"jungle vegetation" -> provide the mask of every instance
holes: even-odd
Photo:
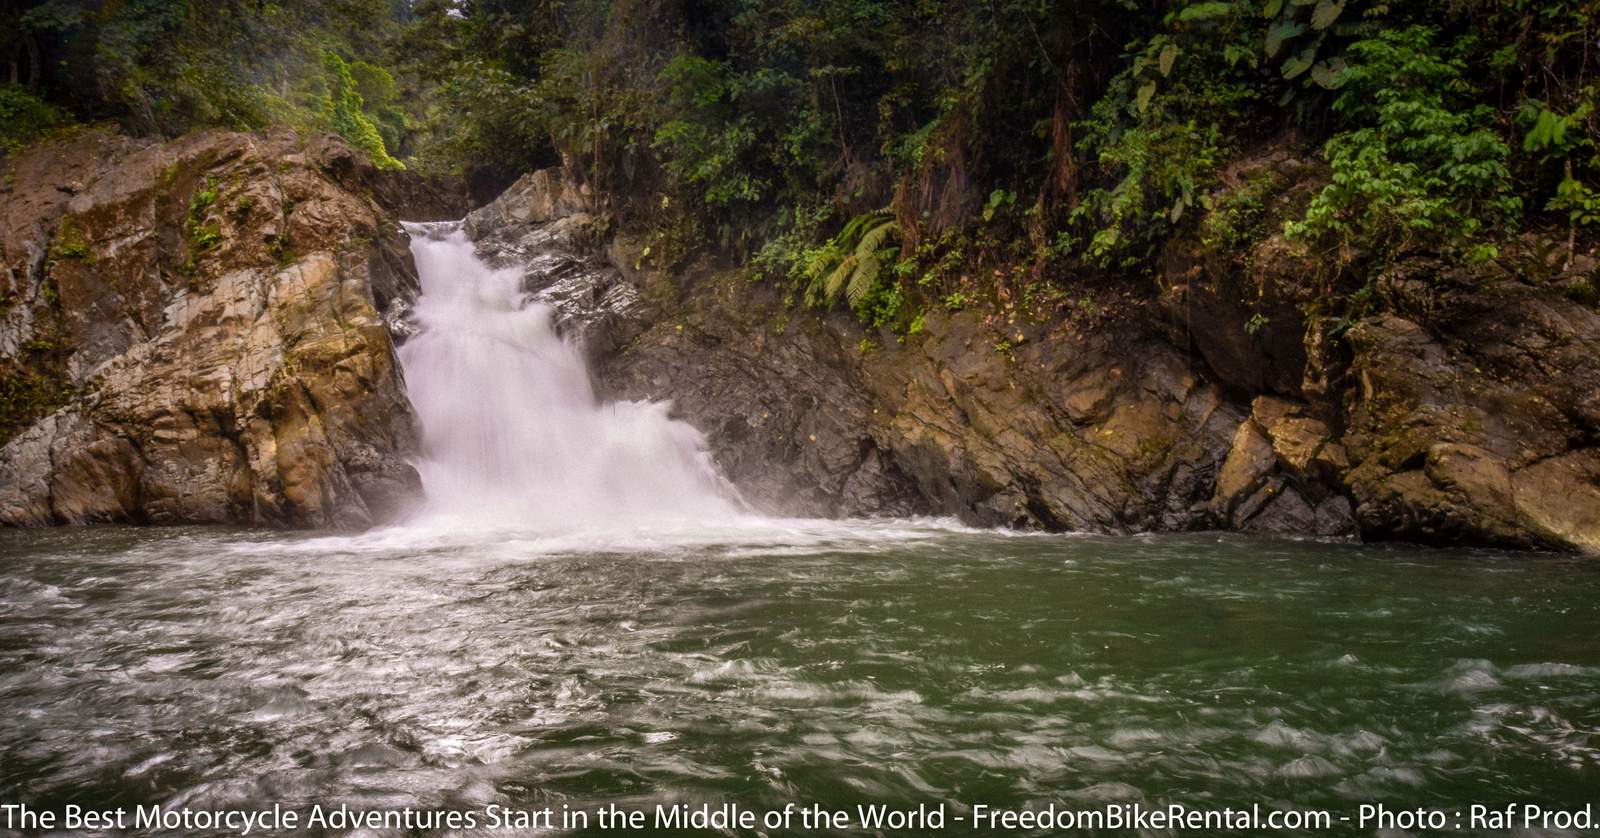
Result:
[[[1167,241],[1196,230],[1228,165],[1262,146],[1290,145],[1325,165],[1325,181],[1281,231],[1325,255],[1351,288],[1404,256],[1423,253],[1466,262],[1489,260],[1529,231],[1563,242],[1568,255],[1592,247],[1600,217],[1600,3],[1595,0],[970,0],[48,0],[0,3],[0,153],[70,124],[111,119],[133,132],[170,135],[209,126],[255,128],[277,125],[338,132],[383,166],[461,174],[484,196],[534,167],[563,163],[606,198],[613,219],[648,234],[655,258],[669,263],[707,252],[748,264],[802,304],[848,306],[870,324],[915,331],[925,306],[959,307],[1013,278],[1050,289],[1086,272],[1155,275]],[[1244,225],[1226,237],[1234,248],[1263,233]]]

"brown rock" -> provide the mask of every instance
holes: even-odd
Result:
[[[0,523],[33,524],[115,521],[160,523],[223,522],[361,526],[393,516],[420,488],[408,459],[414,447],[412,421],[383,312],[402,311],[417,287],[405,240],[389,210],[368,196],[389,190],[385,177],[336,139],[212,132],[152,145],[93,132],[70,142],[42,147],[17,160],[18,186],[0,202],[6,276],[24,303],[0,321],[0,355],[26,361],[19,348],[44,338],[59,343],[71,357],[62,374],[74,397],[0,447]],[[81,182],[64,202],[53,180]]]
[[[1358,502],[1357,514],[1367,535],[1437,542],[1594,550],[1600,531],[1594,468],[1596,430],[1587,408],[1600,390],[1600,314],[1546,287],[1525,283],[1497,264],[1430,276],[1428,264],[1397,267],[1380,286],[1393,311],[1361,321],[1350,333],[1354,356],[1351,369],[1360,386],[1353,392],[1345,445],[1352,466],[1345,476]]]

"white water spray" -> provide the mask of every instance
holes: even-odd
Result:
[[[687,423],[669,418],[666,403],[600,402],[595,396],[581,352],[556,332],[550,307],[528,299],[518,270],[494,270],[479,259],[459,224],[407,224],[422,289],[415,311],[420,330],[398,350],[411,399],[422,426],[422,453],[417,464],[427,497],[417,522],[508,527],[547,531],[717,524],[743,517],[735,494],[715,470],[700,433]]]

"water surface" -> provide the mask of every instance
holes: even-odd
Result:
[[[1315,806],[1351,811],[1361,802],[1444,807],[1523,800],[1575,807],[1593,800],[1600,778],[1600,566],[1580,560],[1202,535],[1138,538],[1007,536],[921,522],[835,524],[768,522],[719,529],[592,535],[443,534],[401,529],[351,539],[211,530],[72,529],[0,533],[0,800],[48,806],[163,804],[209,808],[320,804],[365,807],[597,806],[734,800],[759,809],[791,802],[955,802],[1013,806],[1124,801]]]

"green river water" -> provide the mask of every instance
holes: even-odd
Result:
[[[734,804],[758,812],[796,805],[944,805],[947,815],[969,817],[975,804],[1012,809],[1140,804],[1330,810],[1335,832],[1410,834],[1356,821],[1361,804],[1460,812],[1463,833],[1469,806],[1522,802],[1575,810],[1600,799],[1600,563],[1580,559],[1200,535],[1157,537],[1020,536],[970,531],[936,522],[768,523],[742,528],[568,539],[500,533],[467,539],[403,531],[344,538],[197,529],[70,529],[0,534],[0,802],[52,808],[157,805],[203,809],[330,806],[478,811],[478,834],[548,834],[486,829],[484,808],[597,810]]]

